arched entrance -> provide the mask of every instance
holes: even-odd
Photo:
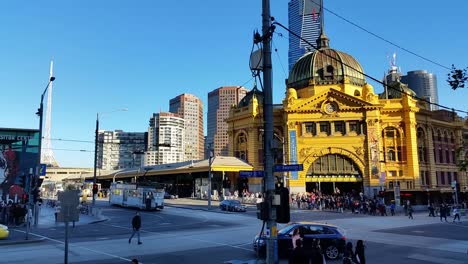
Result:
[[[350,158],[344,155],[335,153],[331,153],[319,157],[311,163],[306,174],[306,192],[319,191],[325,194],[330,194],[335,193],[338,189],[341,193],[348,192],[361,192],[363,188],[362,172],[360,170],[358,165]]]

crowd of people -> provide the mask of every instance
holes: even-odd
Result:
[[[298,209],[321,210],[325,210],[343,212],[347,209],[353,213],[376,215],[387,215],[387,207],[381,198],[368,198],[361,193],[343,193],[337,192],[333,194],[323,194],[317,190],[312,192],[294,193],[290,194],[290,207]],[[390,208],[393,215],[394,213],[395,205],[391,203]]]
[[[25,204],[9,202],[10,203],[5,203],[4,201],[0,201],[0,224],[6,225],[9,226],[19,226],[26,223],[27,209],[26,205]]]

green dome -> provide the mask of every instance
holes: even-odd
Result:
[[[361,86],[367,83],[366,82],[361,65],[351,56],[343,52],[329,48],[328,43],[328,39],[323,33],[319,41],[319,49],[312,52],[308,52],[297,61],[290,73],[287,82],[287,87],[297,89],[304,88],[309,86],[310,81],[314,81],[315,84],[339,84],[344,82],[345,76],[353,84]]]
[[[256,97],[259,104],[263,104],[263,92],[258,90],[256,86],[256,84],[253,89],[247,93],[244,97],[238,104],[238,105],[239,108],[244,107],[250,105],[251,102],[254,97]]]

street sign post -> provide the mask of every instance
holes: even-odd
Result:
[[[39,171],[39,176],[45,176],[46,174],[46,168],[47,168],[46,164],[40,164]]]
[[[274,171],[276,172],[280,172],[297,171],[302,171],[303,169],[303,164],[286,164],[282,165],[275,165],[274,167]]]
[[[59,210],[57,216],[57,222],[65,222],[65,249],[64,264],[68,264],[68,236],[69,222],[72,221],[72,222],[79,221],[79,212],[78,208],[79,204],[79,190],[66,190],[68,191],[60,192],[58,194]]]

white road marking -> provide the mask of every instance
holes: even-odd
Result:
[[[467,263],[462,261],[444,258],[442,258],[431,256],[419,254],[413,254],[408,256],[409,260],[410,259],[420,260],[433,263],[446,264],[460,264]]]
[[[112,254],[101,251],[91,249],[86,247],[74,245],[74,243],[69,243],[69,247],[71,247],[80,248],[94,253],[99,254],[105,255],[110,257],[115,258],[126,261],[131,261],[131,259],[130,259]],[[51,241],[61,244],[65,244],[65,243],[59,240],[53,239],[48,237],[33,233],[30,232],[29,234],[34,236],[38,237]],[[18,232],[26,233],[26,232],[21,230],[13,229],[14,230]]]

